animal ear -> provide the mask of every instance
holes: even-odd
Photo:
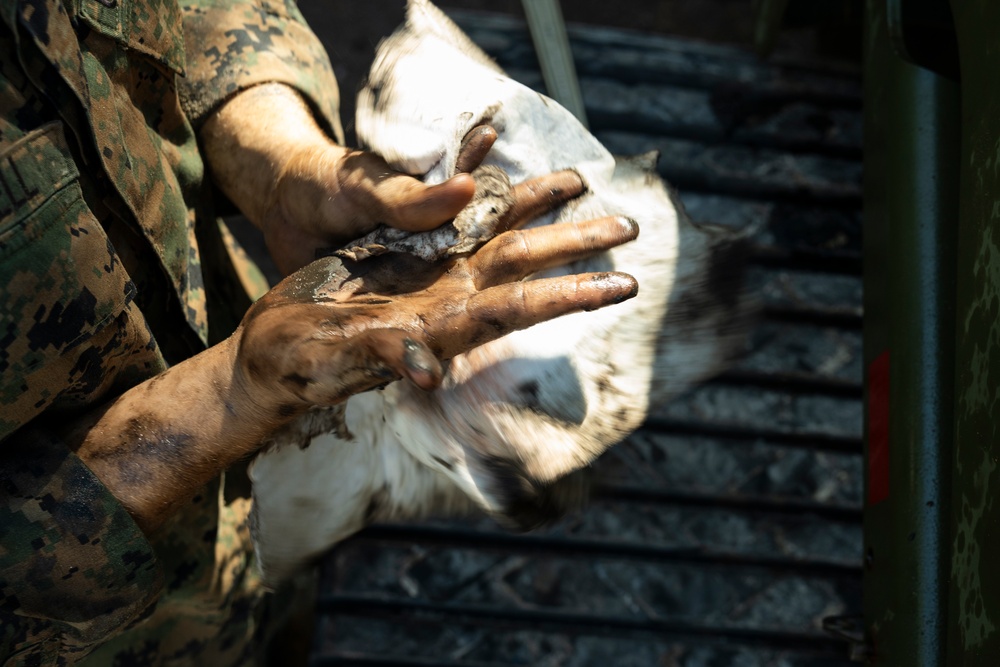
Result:
[[[503,70],[483,51],[443,12],[428,0],[408,0],[406,29],[418,37],[433,35],[450,44],[479,63],[503,75]]]
[[[642,171],[649,173],[655,172],[661,153],[659,150],[652,150],[647,152],[630,156],[616,156],[616,161],[620,163],[626,163]]]

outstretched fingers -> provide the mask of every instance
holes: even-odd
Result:
[[[525,181],[514,186],[512,193],[514,202],[502,220],[499,231],[517,229],[571,199],[575,198],[586,191],[586,186],[581,176],[574,170],[566,170],[548,174]]]
[[[560,223],[526,230],[517,230],[505,233],[491,241],[477,252],[469,261],[478,288],[519,280],[533,273],[575,261],[633,240],[638,237],[639,227],[632,219],[610,216],[583,222]]]
[[[434,337],[435,343],[441,348],[444,358],[448,358],[511,333],[570,313],[595,310],[633,298],[638,292],[638,282],[626,273],[611,272],[571,275],[495,286],[476,294],[467,302],[461,323],[449,322],[448,333]],[[454,332],[460,332],[460,338]]]
[[[514,204],[499,223],[498,232],[518,228],[563,203],[581,194],[586,190],[586,186],[579,174],[572,170],[564,170],[525,181],[515,186],[512,191]],[[480,165],[498,138],[496,130],[488,125],[480,125],[469,131],[463,139],[456,161],[456,173],[470,173]]]

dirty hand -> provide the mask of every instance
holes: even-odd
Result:
[[[581,274],[521,282],[531,273],[567,263],[633,240],[639,231],[632,220],[605,218],[581,223],[566,223],[503,233],[469,256],[434,264],[404,254],[385,255],[357,263],[330,257],[316,261],[283,281],[253,306],[245,318],[239,340],[238,365],[246,392],[257,406],[273,414],[293,414],[314,405],[333,405],[355,394],[403,377],[428,390],[437,387],[443,375],[441,362],[519,329],[572,312],[595,309],[633,297],[639,289],[633,277],[620,273]]]
[[[512,204],[496,226],[504,232],[472,254],[435,265],[395,253],[356,263],[329,257],[314,262],[285,279],[252,307],[234,336],[136,386],[69,427],[67,440],[146,532],[151,534],[201,487],[238,459],[253,453],[272,432],[312,406],[336,404],[355,394],[403,377],[428,390],[440,384],[443,372],[441,362],[503,335],[570,312],[595,309],[630,298],[638,291],[634,278],[620,273],[577,275],[520,282],[532,273],[567,263],[635,239],[639,229],[630,221],[613,218],[519,230],[519,226],[584,188],[578,175],[566,171],[514,187]],[[465,174],[434,190],[411,178],[384,171],[373,156],[344,157],[339,168],[337,215],[345,215],[348,222],[319,233],[299,216],[295,225],[284,220],[285,231],[270,228],[275,170],[290,153],[287,132],[270,134],[268,123],[244,125],[221,111],[205,126],[209,163],[221,185],[253,221],[270,220],[264,227],[286,271],[308,263],[318,246],[331,245],[338,231],[352,238],[391,210],[396,224],[436,225],[460,210],[472,195],[472,180]],[[474,169],[492,145],[495,134],[486,127],[471,132],[458,159],[461,171]],[[299,238],[302,247],[287,247],[275,239]],[[304,201],[313,186],[294,181]],[[259,133],[254,140],[240,133],[249,126]],[[316,140],[305,131],[301,146]],[[236,123],[241,129],[230,133],[225,124]],[[278,85],[281,100],[290,90]]]
[[[81,458],[122,503],[149,535],[204,485],[232,463],[255,452],[273,432],[313,406],[337,404],[356,394],[403,377],[428,390],[442,381],[443,361],[511,332],[570,312],[595,309],[633,297],[638,287],[633,277],[619,273],[588,274],[524,281],[523,277],[633,240],[638,227],[629,220],[611,217],[580,223],[568,223],[504,232],[470,255],[434,264],[406,255],[388,254],[357,263],[332,257],[317,260],[284,280],[252,306],[233,336],[128,391],[72,427],[68,438]],[[518,197],[518,206],[505,216],[502,226],[517,227],[548,201],[548,193],[527,191]]]
[[[237,94],[209,118],[201,132],[212,177],[222,190],[264,234],[265,242],[280,271],[287,275],[311,262],[319,249],[335,248],[374,229],[380,222],[405,231],[426,231],[437,227],[455,217],[469,202],[475,192],[475,181],[464,172],[438,185],[426,185],[414,177],[394,171],[382,158],[367,152],[349,149],[335,144],[321,131],[305,103],[293,89],[281,84],[263,84]],[[549,193],[543,204],[548,207],[580,194],[585,188],[577,175],[564,172],[526,182],[519,192]],[[475,167],[492,144],[491,130],[478,129],[470,133],[465,160],[460,160],[459,171],[466,172]]]

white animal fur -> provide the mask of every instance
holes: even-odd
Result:
[[[716,372],[741,344],[749,307],[743,298],[739,267],[732,267],[731,293],[722,295],[710,277],[722,261],[739,263],[738,256],[712,257],[739,240],[693,225],[654,172],[655,156],[617,160],[560,105],[510,79],[429,1],[409,0],[406,24],[380,46],[368,82],[359,95],[356,127],[364,146],[384,156],[393,167],[436,184],[452,176],[461,139],[474,127],[488,121],[500,134],[485,163],[502,167],[514,183],[569,167],[583,175],[590,192],[535,224],[623,215],[640,223],[640,240],[552,273],[617,270],[634,274],[641,288],[636,299],[598,311],[567,316],[500,339],[453,360],[442,388],[430,394],[404,382],[350,398],[342,415],[349,434],[335,435],[336,418],[321,412],[275,438],[278,445],[257,458],[251,472],[254,491],[253,534],[265,580],[275,583],[372,520],[401,519],[456,512],[474,505],[504,521],[527,505],[550,503],[546,492],[556,480],[584,467],[643,423],[649,408]],[[326,432],[313,438],[317,425]]]

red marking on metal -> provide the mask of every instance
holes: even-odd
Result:
[[[868,367],[868,505],[874,505],[888,498],[889,494],[889,398],[890,394],[889,351],[881,353]]]

